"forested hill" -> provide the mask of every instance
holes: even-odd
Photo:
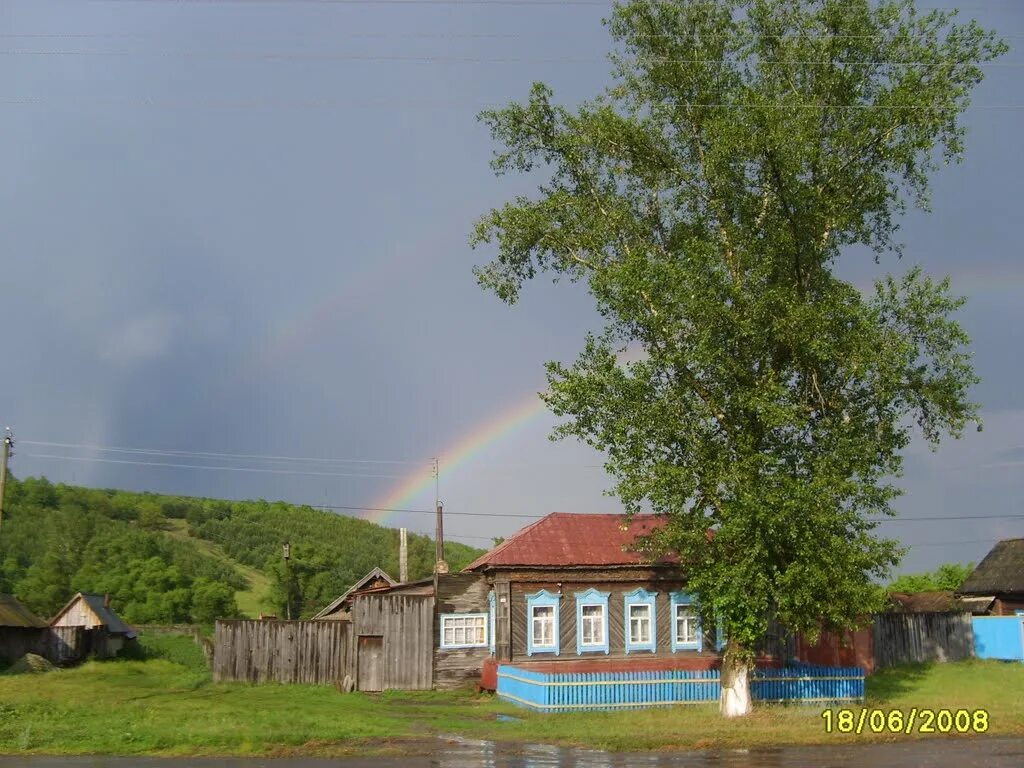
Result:
[[[365,521],[281,502],[215,500],[52,484],[44,478],[8,479],[0,536],[0,592],[13,593],[41,616],[51,616],[77,591],[110,593],[114,608],[130,623],[210,622],[215,618],[250,615],[262,610],[282,616],[308,617],[349,588],[356,580],[377,565],[398,578],[398,531]],[[434,543],[429,537],[409,534],[409,573],[412,580],[431,574],[434,561]],[[453,570],[460,569],[481,553],[478,549],[449,541],[445,554]],[[286,566],[282,557],[282,543],[291,544],[291,558]]]

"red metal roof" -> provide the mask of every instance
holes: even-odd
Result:
[[[634,550],[637,537],[663,527],[666,519],[653,515],[634,515],[628,524],[624,514],[592,514],[552,513],[516,533],[497,547],[467,566],[465,570],[473,570],[488,566],[523,566],[546,567],[573,566],[625,566],[651,563],[650,558]],[[676,562],[674,558],[665,557],[654,561],[660,564]]]

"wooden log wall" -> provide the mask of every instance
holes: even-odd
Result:
[[[694,651],[672,652],[673,625],[670,592],[685,588],[682,583],[659,580],[642,582],[596,582],[591,581],[561,582],[514,582],[510,585],[509,630],[510,659],[514,662],[543,661],[556,658],[577,657],[577,635],[576,592],[583,592],[592,587],[604,592],[610,592],[608,611],[609,654],[585,654],[589,657],[618,659],[646,656],[677,658],[687,655],[701,655]],[[554,594],[561,592],[559,612],[559,657],[543,653],[531,657],[527,655],[527,635],[528,629],[527,596],[543,588]],[[657,593],[655,601],[656,652],[642,651],[625,654],[625,595],[640,586]],[[713,627],[704,627],[704,655],[714,654],[715,633]],[[499,640],[504,638],[499,632]]]
[[[352,632],[356,638],[369,637],[382,637],[382,662],[380,689],[431,690],[433,678],[433,647],[434,597],[429,595],[413,595],[397,593],[358,595],[352,605]],[[356,680],[360,689],[366,689],[362,681]],[[316,622],[327,625],[345,622]],[[358,665],[358,659],[353,659],[353,663]]]
[[[341,621],[266,621],[252,620],[230,621],[218,620],[216,624],[213,657],[213,676],[215,681],[273,682],[284,683],[331,684],[343,681],[346,675],[352,675],[352,635],[350,622]]]
[[[972,621],[970,613],[887,613],[874,615],[873,639],[875,664],[878,669],[900,664],[936,661],[941,662],[962,660],[975,656]]]
[[[431,636],[427,639],[434,649],[434,685],[440,689],[449,689],[479,682],[484,662],[490,655],[489,647],[446,649],[440,647],[441,615],[461,613],[489,613],[488,595],[490,588],[484,576],[472,574],[446,574],[437,576],[437,601]]]

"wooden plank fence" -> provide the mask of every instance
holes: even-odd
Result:
[[[216,624],[213,657],[213,676],[215,681],[229,681],[328,684],[341,683],[352,671],[352,636],[350,623],[346,621],[302,621],[218,620]]]
[[[971,614],[962,612],[945,613],[887,613],[874,615],[873,636],[874,656],[876,668],[883,668],[905,663],[939,662],[956,661],[971,658],[975,655]]]
[[[549,673],[501,664],[498,671],[498,696],[517,704],[543,712],[562,712],[586,710],[615,710],[713,702],[719,699],[721,690],[719,670],[680,670],[580,673]],[[839,668],[796,666],[777,669],[756,669],[751,676],[751,695],[754,700],[769,701],[825,702],[862,701],[864,694],[864,670],[859,668]]]

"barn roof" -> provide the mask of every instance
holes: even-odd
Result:
[[[963,610],[963,607],[952,591],[927,591],[916,593],[892,593],[891,598],[898,612],[915,613],[946,612]]]
[[[552,513],[516,533],[501,544],[466,567],[466,571],[495,566],[557,567],[588,566],[608,567],[652,564],[651,558],[638,550],[637,538],[664,527],[665,519],[654,515],[634,515],[631,519],[623,514],[592,514]],[[652,562],[661,565],[674,564],[676,560],[670,557],[662,557]]]
[[[0,593],[0,627],[39,628],[44,628],[48,626],[47,622],[37,616],[13,596],[5,593]]]
[[[106,600],[104,595],[79,592],[55,615],[49,624],[53,623],[81,598],[95,614],[106,629],[112,634],[122,634],[129,638],[137,637],[136,631],[126,623],[109,607],[105,604]]]
[[[1024,538],[998,541],[958,590],[958,594],[977,595],[1024,594]]]
[[[366,589],[378,581],[383,581],[389,586],[394,586],[398,583],[379,567],[374,567],[371,571],[359,580],[348,590],[315,615],[313,619],[324,619],[336,613],[343,608],[346,600],[355,593]]]

